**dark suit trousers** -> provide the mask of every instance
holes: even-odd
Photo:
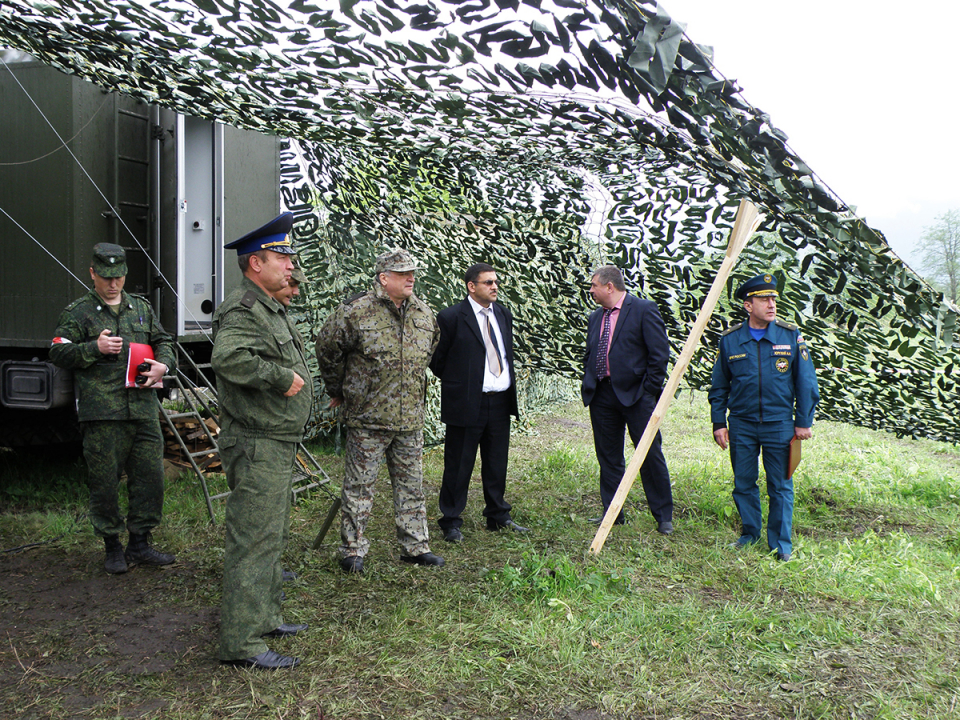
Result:
[[[605,513],[613,498],[625,471],[624,448],[624,430],[628,427],[634,447],[640,440],[658,400],[645,392],[634,406],[626,407],[619,401],[609,380],[599,383],[589,407],[597,458],[601,469],[600,482],[600,493]],[[661,436],[658,431],[640,469],[640,475],[650,511],[657,522],[672,521],[673,505],[669,473],[661,448]],[[623,522],[622,511],[617,522]]]
[[[481,395],[479,424],[475,426],[461,427],[447,424],[444,457],[444,471],[439,498],[439,508],[442,514],[439,524],[442,529],[459,528],[462,524],[461,515],[466,505],[468,489],[479,447],[481,462],[481,478],[485,502],[484,517],[497,523],[503,523],[510,519],[511,506],[504,499],[508,461],[510,430],[510,416],[506,392]]]

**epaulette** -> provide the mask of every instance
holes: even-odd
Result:
[[[240,304],[247,308],[252,308],[256,304],[258,297],[256,292],[252,290],[248,290],[244,295],[240,301]]]
[[[775,324],[781,327],[791,331],[797,331],[799,326],[792,324],[788,323],[779,319],[775,319]]]
[[[743,324],[741,321],[741,323],[737,323],[731,326],[721,333],[721,337],[725,336],[741,328]]]
[[[344,305],[349,305],[368,294],[367,291],[365,291],[354,294],[344,301]]]
[[[76,307],[85,300],[87,296],[82,296],[69,304],[65,309],[66,311],[70,311]]]

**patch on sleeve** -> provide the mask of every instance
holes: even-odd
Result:
[[[72,344],[72,341],[66,338],[59,336],[53,338],[51,345],[62,344]]]

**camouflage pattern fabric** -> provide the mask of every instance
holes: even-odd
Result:
[[[292,472],[297,444],[302,438],[312,403],[312,385],[305,361],[303,342],[282,305],[245,277],[240,286],[218,308],[213,321],[214,345],[211,362],[217,378],[221,415],[220,453],[231,491],[226,502],[226,528],[221,619],[220,658],[225,661],[249,658],[266,651],[267,647],[260,636],[282,624],[280,612],[281,572],[280,561],[289,529]],[[294,397],[283,396],[292,384],[295,371],[306,383]]]
[[[247,278],[243,278],[240,285],[217,309],[213,322],[214,346],[210,362],[217,377],[223,433],[243,436],[260,436],[290,442],[301,442],[313,399],[313,390],[305,358],[302,338],[287,314],[285,307]],[[294,372],[306,382],[303,389],[291,398],[283,395],[293,384]]]
[[[397,538],[403,549],[403,554],[413,556],[429,552],[427,522],[422,482],[422,459],[423,437],[422,431],[398,432],[349,427],[346,434],[345,475],[342,493],[341,540],[340,552],[343,557],[354,556],[365,557],[371,544],[365,535],[365,528],[371,512],[376,478],[385,458],[386,459],[393,491]]]
[[[125,388],[126,367],[130,341],[152,345],[155,359],[168,367],[168,373],[174,372],[176,365],[172,338],[159,324],[150,305],[144,298],[122,292],[119,312],[114,313],[95,292],[91,291],[68,306],[60,316],[49,354],[50,361],[56,365],[74,372],[78,394],[78,415],[81,422],[97,420],[146,420],[157,417],[159,407],[156,392],[150,389]],[[97,348],[97,339],[105,328],[123,339],[123,349],[118,356],[103,356]]]
[[[49,354],[50,362],[73,371],[77,393],[77,408],[83,436],[83,451],[87,463],[90,494],[89,515],[96,535],[101,537],[117,535],[124,530],[124,519],[119,510],[119,478],[123,470],[127,472],[128,494],[127,527],[130,533],[146,534],[161,522],[164,486],[162,462],[163,442],[159,427],[159,405],[156,390],[125,387],[127,358],[131,341],[151,345],[156,360],[167,365],[168,373],[175,372],[176,365],[172,339],[157,321],[152,308],[144,298],[122,292],[116,313],[92,290],[66,307],[60,316]],[[102,355],[97,346],[98,335],[106,329],[124,341],[119,355]]]
[[[126,527],[130,534],[147,534],[161,522],[164,491],[164,480],[162,462],[163,439],[160,430],[158,414],[154,414],[150,420],[112,421],[90,421],[81,423],[84,456],[89,470],[88,479],[90,493],[89,514],[96,535],[100,537],[118,535],[124,530],[124,519],[119,510],[118,487],[121,474],[125,471],[127,476],[128,504]]]
[[[223,585],[220,634],[220,659],[225,661],[251,658],[269,649],[261,636],[283,624],[280,601],[282,579],[280,562],[291,505],[292,470],[297,444],[265,438],[220,436],[220,453],[231,491],[226,504]]]
[[[426,370],[439,339],[439,330],[433,311],[413,294],[399,309],[377,282],[372,291],[353,298],[337,308],[320,330],[316,345],[316,355],[320,373],[330,397],[343,399],[341,410],[342,421],[348,427],[406,432],[421,431],[424,424],[424,402],[426,391]]]

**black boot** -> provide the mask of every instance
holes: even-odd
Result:
[[[105,550],[105,561],[104,566],[106,571],[111,574],[118,574],[127,573],[128,567],[124,553],[124,549],[119,539],[118,535],[104,536]]]
[[[148,534],[140,534],[130,533],[129,543],[125,553],[126,562],[130,565],[144,565],[161,566],[174,563],[176,559],[174,555],[161,552],[150,546]]]

